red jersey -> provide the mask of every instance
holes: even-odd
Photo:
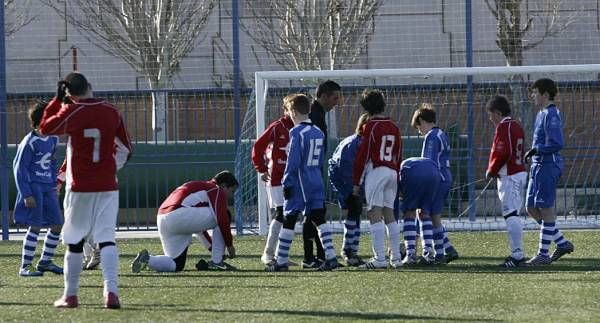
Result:
[[[492,175],[512,175],[521,172],[525,172],[524,153],[524,132],[520,124],[515,120],[509,117],[505,117],[497,126],[495,132],[492,148],[490,153],[487,172]]]
[[[39,128],[41,133],[45,135],[68,135],[66,159],[66,184],[73,192],[94,192],[113,191],[118,189],[116,175],[117,171],[131,156],[131,144],[122,118],[117,108],[101,99],[90,98],[71,104],[63,104],[54,98],[45,109]]]
[[[373,168],[384,166],[399,171],[402,147],[400,133],[399,129],[393,121],[388,117],[373,117],[365,124],[362,136],[362,140],[353,164],[353,185],[357,186],[361,184],[364,176],[363,175],[368,163],[372,163]]]
[[[212,180],[210,181],[193,181],[187,182],[175,189],[164,201],[159,208],[158,214],[166,214],[181,207],[208,207],[212,208],[216,221],[223,236],[226,246],[231,246],[233,242],[231,231],[227,205],[227,193],[222,189]]]
[[[294,127],[293,121],[287,116],[285,116],[271,123],[263,133],[256,141],[252,149],[252,162],[257,172],[262,173],[269,171],[271,179],[269,184],[272,186],[280,186],[287,161],[287,153],[286,148],[289,142],[289,130]]]

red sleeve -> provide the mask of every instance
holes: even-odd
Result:
[[[48,104],[45,108],[39,127],[40,133],[44,135],[60,135],[65,134],[66,130],[66,123],[63,123],[64,113],[61,109],[63,104],[54,97]]]
[[[65,158],[61,166],[58,171],[57,178],[57,184],[61,184],[65,182],[66,180],[66,173],[67,163],[67,159]]]
[[[272,136],[273,128],[272,130],[274,124],[272,123],[255,142],[252,148],[252,162],[257,172],[263,173],[268,171],[268,162],[265,157],[266,151],[269,145],[273,140]]]
[[[497,175],[503,165],[505,165],[508,160],[510,156],[510,143],[506,140],[511,140],[508,136],[508,129],[507,124],[501,123],[497,128],[494,137],[492,148],[489,159],[487,172],[492,175]]]
[[[372,131],[372,123],[368,122],[365,126],[362,136],[363,138],[361,142],[353,164],[353,173],[352,180],[354,186],[358,186],[361,184],[361,180],[369,155],[369,147],[371,143]]]
[[[230,221],[228,213],[227,202],[227,198],[226,193],[220,188],[216,190],[216,196],[214,196],[214,200],[212,201],[214,209],[217,219],[217,223],[222,235],[226,246],[228,247],[233,245],[233,238],[231,232]]]

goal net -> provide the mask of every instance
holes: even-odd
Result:
[[[261,234],[267,234],[269,214],[264,184],[258,179],[250,158],[252,144],[270,122],[280,117],[282,98],[289,93],[300,92],[313,95],[317,83],[330,79],[342,85],[342,103],[327,114],[329,141],[326,161],[330,157],[338,142],[352,133],[362,109],[359,104],[360,94],[364,88],[378,88],[386,93],[387,112],[400,128],[403,142],[403,159],[420,155],[423,138],[410,125],[412,114],[420,103],[431,103],[436,110],[438,125],[449,135],[451,148],[451,169],[454,181],[443,214],[447,227],[452,230],[493,230],[504,229],[504,222],[496,192],[496,183],[485,181],[485,172],[495,127],[488,119],[484,104],[495,94],[505,94],[512,103],[513,116],[520,120],[526,133],[526,148],[531,145],[533,125],[537,111],[529,100],[529,86],[538,78],[545,77],[555,79],[560,89],[556,99],[564,124],[565,147],[561,152],[566,163],[557,190],[556,210],[563,227],[600,227],[600,172],[595,168],[600,158],[600,136],[595,135],[600,121],[600,64],[590,65],[563,65],[499,67],[390,69],[319,71],[293,71],[257,72],[255,76],[255,90],[246,112],[236,157],[236,172],[243,186],[236,195],[236,212],[246,228],[255,229]],[[340,223],[343,218],[325,173],[326,198],[328,219],[334,223]],[[534,221],[528,220],[525,227],[535,227]]]

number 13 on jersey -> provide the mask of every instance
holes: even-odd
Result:
[[[392,154],[395,141],[395,137],[392,135],[384,135],[386,136],[382,136],[381,140],[380,151],[380,160],[383,161],[392,161]]]

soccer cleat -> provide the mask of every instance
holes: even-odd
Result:
[[[215,263],[211,261],[209,261],[208,264],[208,270],[227,271],[234,271],[238,269],[234,266],[222,261],[219,263]]]
[[[407,254],[406,247],[404,243],[400,243],[399,249],[400,251],[400,255],[401,259],[404,259],[405,258]]]
[[[438,265],[443,265],[447,264],[447,260],[445,255],[443,254],[436,254],[434,258],[434,260],[433,264]]]
[[[131,269],[133,273],[138,273],[146,267],[148,263],[150,256],[148,250],[144,249],[138,253],[136,257],[133,261],[131,265]]]
[[[358,266],[359,269],[367,270],[386,269],[388,265],[386,261],[380,261],[372,257],[369,261],[362,265]]]
[[[445,254],[446,262],[447,263],[449,263],[459,258],[459,255],[457,251],[453,247],[448,249],[447,249]]]
[[[566,254],[571,254],[574,250],[574,245],[570,241],[566,241],[563,245],[564,246],[557,246],[556,250],[552,253],[551,258],[552,262],[556,261]]]
[[[355,255],[354,254],[351,258],[347,258],[346,260],[346,264],[349,266],[354,267],[359,266],[365,263],[359,256]]]
[[[289,269],[288,264],[279,264],[276,262],[273,264],[265,267],[264,271],[267,272],[287,272]]]
[[[20,269],[19,271],[19,275],[25,277],[36,277],[43,276],[43,272],[41,271],[36,270],[32,265],[28,265],[25,267]]]
[[[63,268],[60,267],[54,264],[53,262],[49,261],[43,261],[45,262],[39,261],[36,267],[37,271],[44,272],[51,272],[58,275],[63,275]]]
[[[552,263],[552,259],[547,255],[537,254],[539,255],[537,255],[526,262],[525,261],[526,266],[532,266],[530,267],[538,266],[542,266],[549,265]]]
[[[120,309],[121,307],[120,303],[119,298],[115,293],[111,292],[110,292],[105,296],[104,301],[104,307],[108,309]]]
[[[412,254],[407,254],[407,255],[402,261],[403,265],[413,265],[417,264],[417,259],[416,255]]]
[[[417,264],[422,265],[433,265],[435,261],[435,259],[432,253],[428,251],[418,258]]]
[[[403,265],[402,260],[400,259],[393,259],[395,260],[390,260],[390,267],[394,269],[398,269],[402,267]]]
[[[500,267],[509,268],[521,267],[524,266],[527,260],[525,257],[521,258],[522,259],[517,259],[511,256],[508,256],[503,262],[499,264]]]
[[[339,267],[340,267],[339,262],[338,264],[336,257],[329,259],[324,262],[318,267],[318,271],[330,271]]]
[[[75,295],[71,296],[63,296],[59,299],[54,302],[54,307],[59,308],[74,308],[78,307],[78,297]]]
[[[301,268],[304,269],[316,269],[320,267],[323,263],[324,262],[318,259],[314,258],[309,260],[304,260],[301,264]]]
[[[261,261],[263,264],[268,266],[273,264],[275,261],[274,257],[271,255],[266,254],[268,253],[264,253],[261,257]]]
[[[85,270],[94,270],[100,263],[100,250],[98,249],[93,249],[93,251],[92,255],[89,260],[84,267]]]

